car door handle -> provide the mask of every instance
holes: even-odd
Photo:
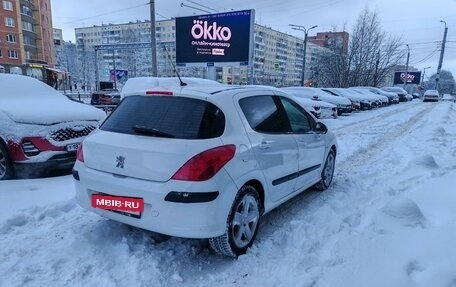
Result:
[[[271,141],[262,141],[260,145],[259,146],[260,149],[269,149],[271,146]]]

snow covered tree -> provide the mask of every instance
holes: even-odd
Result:
[[[439,83],[439,90],[440,94],[446,94],[446,93],[450,94],[454,92],[456,92],[456,83],[454,78],[451,72],[446,70],[442,70],[440,74]],[[437,74],[433,74],[430,78],[425,84],[425,88],[428,89],[434,89],[435,87]]]

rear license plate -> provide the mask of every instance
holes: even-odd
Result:
[[[97,208],[103,209],[122,214],[128,216],[136,218],[140,218],[142,213],[144,209],[144,200],[141,198],[130,197],[114,196],[102,194],[92,194],[92,207]]]
[[[80,143],[76,143],[74,144],[70,144],[66,145],[66,151],[69,152],[77,151],[78,147]]]

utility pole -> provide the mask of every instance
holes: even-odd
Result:
[[[439,62],[437,70],[437,73],[435,81],[436,81],[435,88],[435,90],[438,90],[439,86],[440,75],[441,71],[444,54],[445,47],[446,43],[447,32],[448,30],[446,22],[442,20],[439,21],[443,23],[444,23],[445,26],[444,33],[441,50]]]
[[[98,48],[96,48],[94,49],[95,55],[95,90],[98,91],[100,90],[99,78],[98,63]]]
[[[157,71],[157,65],[156,46],[157,46],[156,41],[156,37],[155,16],[155,2],[154,0],[150,0],[150,21],[151,41],[151,57],[152,73],[152,77],[157,77],[158,72]]]
[[[302,31],[304,32],[303,54],[303,65],[301,77],[301,86],[305,86],[305,73],[306,57],[307,39],[308,33],[310,30],[315,28],[319,26],[316,25],[311,27],[312,28],[307,29],[303,26],[299,25],[290,24],[288,25],[292,27],[292,29]]]
[[[406,65],[404,81],[404,89],[406,90],[408,74],[408,69],[410,54],[409,44],[406,44],[407,48],[407,56]]]
[[[113,61],[114,77],[114,89],[117,90],[117,77],[116,64],[115,49],[113,49]]]

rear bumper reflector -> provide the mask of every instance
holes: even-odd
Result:
[[[171,202],[182,203],[198,203],[209,202],[214,200],[218,197],[219,193],[218,191],[210,192],[195,193],[189,192],[181,192],[173,191],[169,193],[168,193],[166,197],[165,196],[165,201]]]

